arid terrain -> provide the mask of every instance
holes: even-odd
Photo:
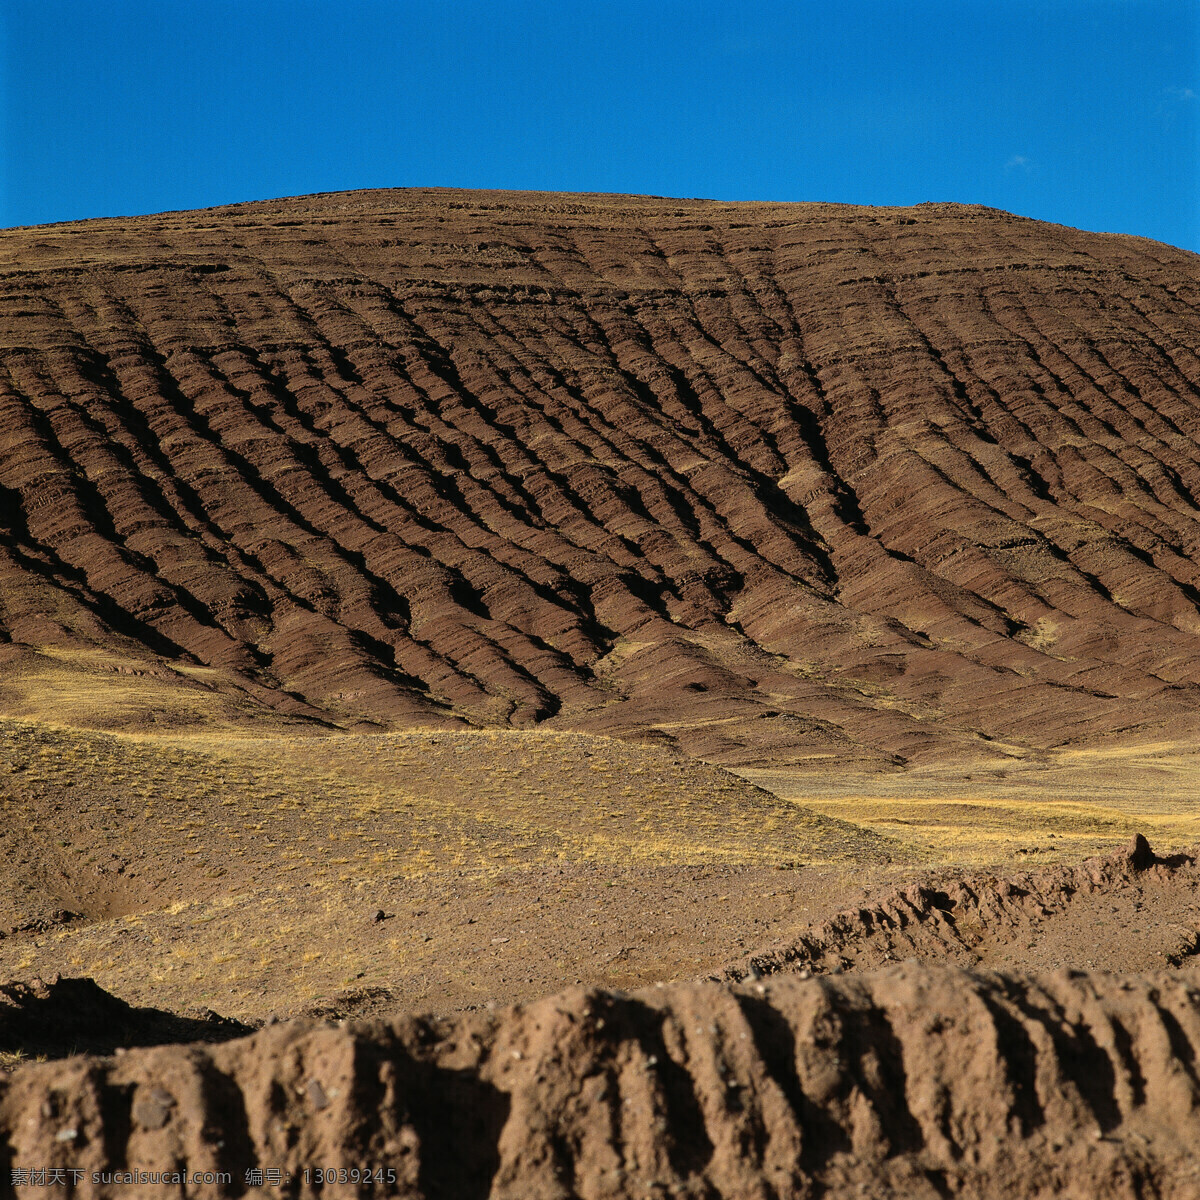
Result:
[[[0,1168],[0,1187],[37,1195],[36,1169],[72,1195],[391,1195],[458,1198],[1179,1198],[1200,1197],[1200,336],[1200,257],[1140,238],[1089,233],[950,203],[891,209],[586,195],[403,190],[313,196],[182,213],[0,231],[0,982]],[[154,1172],[226,1173],[225,1181],[166,1182]]]

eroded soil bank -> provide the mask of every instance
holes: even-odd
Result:
[[[534,1200],[579,1197],[903,1197],[907,1200],[1014,1197],[1195,1197],[1200,1190],[1197,1050],[1200,1046],[1200,992],[1186,975],[1117,976],[1066,972],[1036,977],[906,963],[866,974],[751,983],[672,985],[628,994],[576,989],[524,1007],[445,1020],[406,1018],[391,1023],[279,1024],[228,1044],[131,1050],[107,1059],[79,1057],[18,1072],[0,1095],[0,1167],[74,1169],[80,1196],[162,1196],[162,1185],[93,1184],[93,1171],[225,1172],[228,1184],[182,1187],[182,1195],[247,1194],[247,1172],[282,1172],[284,1195],[322,1195],[313,1170],[383,1168],[391,1177],[326,1189],[324,1194]]]
[[[447,1016],[273,1023],[248,1036],[213,1017],[174,1028],[167,1013],[132,1009],[77,981],[5,991],[4,1027],[44,1031],[90,1006],[105,1022],[117,1014],[138,1047],[24,1067],[0,1085],[0,1177],[32,1182],[43,1168],[84,1196],[162,1196],[165,1176],[221,1180],[170,1185],[177,1195],[275,1194],[526,1200],[614,1197],[895,1198],[1187,1198],[1200,1194],[1200,1072],[1200,981],[1183,922],[1166,920],[1164,904],[1189,910],[1198,875],[1191,854],[1159,859],[1140,837],[1116,855],[1006,880],[964,874],[910,886],[813,926],[803,938],[732,963],[720,980],[663,984],[630,992],[578,987],[530,1004]],[[1140,936],[1156,969],[1134,974],[1045,968],[1064,939],[1083,939],[1100,913],[1117,914],[1127,952]],[[188,1046],[144,1044],[187,1037],[208,1039]],[[1036,970],[1013,969],[1023,953]]]

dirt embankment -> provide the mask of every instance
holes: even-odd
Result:
[[[0,1088],[0,1170],[53,1167],[84,1172],[77,1195],[157,1197],[162,1187],[92,1184],[93,1171],[228,1172],[228,1186],[183,1187],[184,1195],[245,1194],[247,1171],[282,1172],[284,1194],[321,1195],[312,1170],[380,1168],[395,1180],[325,1189],[323,1194],[522,1200],[648,1196],[930,1200],[1065,1197],[1081,1200],[1193,1200],[1200,1191],[1200,1078],[1200,993],[1178,976],[1119,978],[1068,972],[1039,977],[984,973],[910,963],[863,975],[803,980],[791,977],[750,985],[675,985],[629,994],[576,990],[516,1009],[440,1022],[415,1019],[340,1027],[286,1023],[226,1045],[132,1050],[109,1059],[78,1058],[21,1071]]]
[[[817,973],[868,969],[911,958],[961,965],[1046,970],[1062,965],[1120,971],[1190,967],[1200,953],[1200,872],[1195,851],[1159,858],[1140,834],[1124,850],[1082,863],[1000,879],[993,875],[946,874],[900,888],[867,905],[843,911],[788,943],[762,949],[712,977],[735,981],[787,971]]]
[[[79,1173],[80,1196],[161,1195],[161,1183],[91,1182],[107,1173],[224,1172],[229,1183],[184,1185],[183,1195],[246,1194],[257,1171],[288,1195],[359,1194],[473,1200],[554,1200],[640,1197],[979,1200],[1048,1198],[1193,1200],[1200,1191],[1200,980],[1190,969],[1121,974],[1074,970],[1014,972],[1011,962],[1041,936],[1051,957],[1055,928],[1076,939],[1102,903],[1125,931],[1125,954],[1139,941],[1152,943],[1147,962],[1186,967],[1200,937],[1178,920],[1163,924],[1184,949],[1174,954],[1155,942],[1158,915],[1170,897],[1187,908],[1200,880],[1192,855],[1160,860],[1140,837],[1123,852],[1068,868],[1004,880],[964,876],[913,886],[817,926],[787,947],[754,955],[715,981],[661,985],[629,993],[581,987],[526,1005],[441,1018],[396,1016],[370,1021],[274,1023],[238,1041],[232,1023],[131,1009],[84,981],[0,989],[4,1035],[56,1055],[66,1034],[97,1048],[204,1037],[211,1044],[161,1045],[22,1068],[0,1086],[0,1172],[46,1168]],[[320,1187],[317,1169],[361,1170],[368,1165],[383,1174],[355,1186]]]
[[[878,770],[957,755],[1013,754],[1097,738],[1195,739],[1200,681],[1196,503],[1200,472],[1200,258],[1140,239],[1090,234],[955,204],[896,209],[407,190],[299,198],[211,210],[0,232],[0,643],[0,712],[147,729],[281,717],[313,727],[549,726],[654,739],[722,764],[838,762]]]

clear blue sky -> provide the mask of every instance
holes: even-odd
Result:
[[[420,185],[649,193],[662,195],[905,204],[926,200],[977,202],[1084,228],[1138,233],[1200,251],[1200,3],[1183,0],[626,0],[2,0],[0,226],[137,213],[339,189]]]

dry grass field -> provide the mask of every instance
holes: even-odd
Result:
[[[400,987],[441,1008],[532,990],[546,982],[573,982],[592,970],[629,980],[700,971],[743,947],[760,919],[728,903],[733,892],[753,891],[757,908],[794,923],[808,910],[794,895],[836,878],[828,897],[841,897],[849,874],[864,867],[882,874],[913,857],[905,842],[778,798],[725,771],[660,751],[589,735],[477,731],[318,737],[201,732],[191,736],[118,735],[9,720],[0,725],[0,793],[7,811],[3,925],[16,932],[0,941],[0,976],[86,974],[125,997],[169,1007],[204,1005],[245,1017],[295,1010],[349,990]],[[641,906],[649,910],[636,938],[628,927]]]
[[[1200,754],[1188,745],[1167,744],[1069,750],[1006,763],[958,761],[936,767],[889,774],[864,775],[747,769],[740,774],[764,788],[826,816],[853,820],[860,828],[901,840],[921,857],[948,866],[989,867],[1003,871],[1034,865],[1075,862],[1086,856],[1106,852],[1141,832],[1157,847],[1169,852],[1200,843]]]
[[[624,986],[702,974],[760,945],[786,938],[860,897],[924,871],[986,867],[1003,873],[1103,852],[1144,831],[1162,853],[1200,841],[1200,816],[1189,789],[1198,777],[1194,756],[1166,747],[1042,756],[1037,761],[867,775],[825,770],[732,773],[664,750],[585,734],[503,730],[303,735],[272,718],[219,727],[207,692],[191,733],[186,733],[189,693],[164,686],[159,698],[172,734],[127,734],[8,719],[0,723],[0,794],[6,811],[0,977],[84,974],[131,1001],[182,1011],[209,1008],[249,1021],[306,1011],[356,1012],[407,1005],[444,1011],[536,995],[589,977]],[[92,697],[69,681],[62,686],[82,714]]]
[[[60,727],[162,733],[176,731],[192,735],[207,727],[217,732],[320,732],[333,726],[282,714],[232,679],[226,670],[166,659],[149,660],[124,653],[120,647],[43,644],[35,646],[0,646],[0,716]]]

